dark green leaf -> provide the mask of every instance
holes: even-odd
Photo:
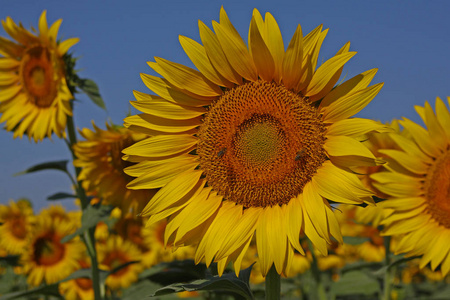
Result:
[[[95,206],[89,205],[83,212],[81,220],[81,227],[74,232],[74,233],[67,236],[61,239],[61,242],[64,243],[70,240],[76,236],[83,234],[87,230],[91,228],[95,227],[98,222],[107,220],[108,219],[113,208],[112,206],[101,205]]]
[[[7,266],[11,266],[13,267],[21,265],[19,263],[20,255],[6,255],[8,256],[0,257],[0,265],[4,267]]]
[[[77,198],[77,196],[75,195],[62,192],[58,192],[60,193],[56,193],[48,197],[47,200],[52,200],[50,201],[56,200],[72,198]]]
[[[227,273],[221,277],[217,276],[207,279],[197,280],[190,283],[178,283],[167,286],[157,290],[152,296],[164,295],[174,293],[185,291],[211,290],[215,292],[234,294],[244,297],[246,299],[254,299],[253,295],[248,284],[236,277],[234,273]]]
[[[383,266],[383,267],[373,272],[372,274],[376,276],[380,277],[384,276],[385,272],[393,267],[408,261],[418,258],[422,257],[420,256],[414,256],[405,258],[403,257],[398,259],[391,263],[387,266]]]
[[[31,173],[44,170],[50,170],[48,169],[55,170],[59,170],[64,172],[67,173],[67,160],[62,160],[64,161],[57,161],[42,163],[31,167],[24,171],[14,174],[14,176],[17,176],[29,173]]]
[[[89,79],[81,79],[78,86],[94,103],[95,104],[101,108],[106,110],[106,107],[102,98],[100,95],[99,89],[96,83],[93,81]]]
[[[365,237],[360,237],[344,236],[343,238],[344,244],[355,245],[359,245],[364,243],[370,240],[369,238]]]
[[[369,276],[364,272],[360,271],[351,271],[342,275],[342,276],[338,282],[333,282],[331,285],[330,293],[335,296],[361,295],[367,296],[376,294],[380,292],[380,287],[378,282],[376,279]]]
[[[161,286],[149,280],[143,280],[139,282],[135,284],[134,284],[123,292],[123,296],[121,298],[122,300],[126,300],[145,299],[156,290],[161,287]]]

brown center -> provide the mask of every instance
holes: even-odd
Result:
[[[210,108],[198,133],[199,141],[197,150],[200,160],[200,165],[210,185],[228,200],[233,201],[246,207],[263,207],[284,204],[301,192],[305,184],[310,181],[317,169],[325,160],[325,152],[323,148],[325,127],[316,109],[303,97],[273,82],[258,81],[247,83],[227,91]]]
[[[54,234],[50,233],[45,235],[38,238],[34,243],[34,260],[37,264],[42,265],[53,265],[59,262],[63,259],[65,252],[65,246],[58,240],[61,239]]]
[[[21,75],[24,89],[28,95],[31,102],[35,105],[42,108],[50,107],[53,102],[57,97],[59,78],[58,70],[55,70],[56,62],[55,64],[55,59],[47,48],[40,46],[35,46],[26,51],[21,64]]]
[[[130,261],[126,255],[122,252],[118,250],[116,250],[107,254],[102,263],[110,267],[111,271],[117,268]],[[126,273],[129,267],[130,266],[126,266],[111,274],[110,276],[117,277],[119,277]]]
[[[448,151],[440,156],[430,168],[426,178],[425,184],[426,196],[428,207],[428,211],[439,224],[448,228],[450,228],[450,151]]]

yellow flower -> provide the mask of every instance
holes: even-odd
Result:
[[[104,204],[110,204],[121,207],[122,211],[127,212],[129,208],[136,211],[140,211],[144,206],[154,192],[149,190],[140,190],[136,191],[127,189],[126,186],[132,178],[123,172],[124,167],[132,165],[132,164],[125,162],[121,159],[123,149],[142,139],[146,135],[134,133],[127,129],[120,127],[108,125],[106,130],[102,130],[93,123],[94,131],[85,128],[79,132],[87,140],[78,142],[73,148],[77,157],[73,164],[82,169],[77,180],[83,180],[83,186],[87,191],[92,193],[96,192],[97,196],[103,198]]]
[[[450,116],[448,108],[441,99],[436,98],[436,114],[429,103],[425,102],[425,107],[416,106],[416,110],[429,130],[405,118],[400,123],[409,134],[410,138],[392,134],[391,137],[401,150],[391,149],[378,150],[387,156],[388,166],[386,171],[372,174],[372,179],[376,181],[373,185],[382,192],[389,195],[389,200],[378,203],[381,207],[394,210],[382,223],[385,227],[382,234],[399,238],[395,253],[407,253],[407,256],[422,255],[419,267],[424,268],[430,262],[433,271],[440,265],[443,276],[450,272],[450,204],[449,198],[450,184]]]
[[[135,245],[128,241],[124,240],[119,236],[111,235],[108,239],[105,244],[99,244],[98,250],[99,262],[103,269],[110,271],[126,263],[133,261],[139,261],[141,258],[141,252]],[[118,290],[121,288],[125,288],[129,286],[138,279],[138,275],[142,270],[142,266],[138,263],[133,263],[108,276],[105,282],[107,286],[113,290]]]
[[[79,278],[63,282],[59,286],[60,292],[66,299],[71,300],[95,300],[93,287],[92,280],[88,278]],[[78,262],[81,270],[82,269],[90,268],[90,264],[87,257],[82,257]]]
[[[152,136],[124,150],[125,159],[138,164],[126,169],[126,173],[137,178],[127,185],[132,189],[161,188],[143,210],[142,216],[150,216],[148,225],[170,216],[165,233],[165,243],[181,246],[198,243],[195,259],[197,263],[205,259],[207,265],[216,260],[220,275],[229,261],[233,261],[236,273],[240,271],[240,263],[253,237],[256,236],[258,255],[264,277],[274,263],[278,273],[283,273],[294,257],[294,249],[304,254],[299,242],[300,231],[304,230],[315,246],[326,256],[330,235],[341,241],[339,227],[327,199],[338,202],[358,204],[364,202],[371,203],[372,195],[349,170],[360,165],[375,165],[379,162],[355,137],[386,127],[373,121],[358,118],[348,119],[371,101],[383,84],[368,86],[377,70],[369,70],[334,88],[344,65],[356,52],[349,52],[350,43],[345,44],[336,55],[316,68],[320,48],[328,31],[320,26],[304,37],[299,25],[286,51],[278,25],[272,15],[267,13],[264,20],[258,11],[254,10],[249,32],[249,49],[232,24],[223,8],[220,12],[220,23],[213,21],[214,32],[201,22],[199,23],[201,44],[186,37],[180,37],[181,45],[199,71],[158,57],[147,64],[164,78],[143,74],[143,82],[158,96],[135,92],[137,101],[131,104],[144,113],[125,118],[125,126]]]
[[[66,277],[79,267],[78,260],[86,250],[77,237],[66,243],[61,243],[60,239],[74,232],[76,228],[72,222],[68,222],[58,218],[54,219],[44,215],[40,215],[37,220],[36,225],[36,230],[34,237],[23,258],[24,272],[28,275],[27,282],[33,286],[37,286],[44,282],[48,284],[54,283]]]
[[[65,75],[65,65],[62,58],[72,46],[78,42],[79,38],[72,38],[61,42],[57,42],[57,36],[62,20],[58,20],[48,28],[45,9],[40,17],[37,35],[25,29],[21,24],[17,25],[9,16],[2,23],[4,29],[16,42],[0,37],[0,54],[4,57],[0,57],[0,111],[1,115],[0,122],[6,122],[6,129],[14,132],[14,138],[21,136],[25,133],[36,142],[43,140],[47,135],[50,139],[53,132],[59,137],[64,137],[67,117],[72,115],[70,101],[73,97],[67,85]]]
[[[33,225],[35,218],[33,211],[29,203],[25,200],[18,200],[17,202],[11,201],[9,205],[0,205],[0,223],[3,223],[0,226],[0,246],[9,254],[20,254],[25,251],[32,237],[33,231]]]

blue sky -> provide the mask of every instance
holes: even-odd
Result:
[[[437,95],[443,98],[450,95],[450,62],[449,56],[450,43],[448,15],[450,11],[450,2],[442,1],[215,1],[47,1],[2,0],[0,4],[0,18],[12,17],[16,22],[21,21],[25,27],[36,26],[42,10],[46,9],[49,22],[62,18],[63,22],[59,34],[60,38],[80,37],[80,42],[71,50],[79,59],[78,67],[80,77],[92,79],[97,82],[107,107],[107,113],[94,105],[83,95],[78,95],[74,111],[76,127],[91,127],[91,119],[102,127],[108,119],[120,125],[130,108],[129,101],[133,99],[132,90],[149,92],[140,79],[139,73],[154,74],[146,63],[157,56],[191,66],[178,41],[178,35],[185,35],[200,42],[197,23],[199,19],[208,25],[219,18],[219,10],[222,4],[236,28],[246,39],[253,8],[257,8],[262,14],[268,11],[274,15],[281,29],[286,47],[297,25],[301,23],[304,35],[320,24],[330,29],[319,57],[319,62],[329,59],[346,41],[351,41],[351,50],[359,53],[346,64],[343,74],[349,78],[371,68],[380,68],[373,82],[385,82],[384,87],[376,98],[358,116],[384,121],[404,117],[419,121],[413,105],[422,105],[426,99],[433,102]],[[56,138],[36,144],[26,138],[13,140],[12,133],[0,129],[0,203],[7,203],[9,199],[28,198],[33,202],[37,210],[48,205],[46,197],[57,192],[70,192],[70,181],[63,175],[54,171],[49,171],[16,177],[12,175],[35,164],[47,161],[69,159],[70,155],[64,142]],[[75,208],[69,199],[64,202],[68,208]],[[0,35],[5,37],[6,33],[0,28]]]

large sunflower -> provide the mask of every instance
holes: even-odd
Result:
[[[439,264],[444,275],[448,274],[450,270],[450,176],[450,112],[442,100],[437,97],[436,102],[436,114],[427,101],[424,107],[416,106],[416,110],[424,122],[428,130],[406,118],[399,122],[408,132],[410,138],[399,135],[391,135],[392,139],[396,142],[400,150],[392,149],[383,149],[378,151],[388,156],[387,171],[372,174],[372,178],[378,182],[373,185],[382,192],[389,195],[389,200],[379,203],[384,208],[395,210],[381,223],[385,226],[384,235],[396,236],[399,240],[396,251],[398,253],[405,253],[409,256],[422,255],[420,269],[431,262],[433,271]]]
[[[170,216],[165,232],[167,242],[176,246],[198,243],[195,260],[199,263],[204,257],[207,264],[216,261],[221,274],[229,261],[234,261],[236,272],[252,238],[256,236],[259,261],[264,276],[274,263],[278,273],[285,272],[291,263],[295,249],[305,254],[299,242],[300,231],[304,231],[321,253],[326,254],[331,235],[342,242],[337,221],[327,200],[357,204],[372,201],[371,194],[349,170],[359,165],[376,165],[378,161],[355,137],[385,127],[373,121],[358,118],[347,119],[368,104],[381,88],[382,83],[367,87],[377,70],[369,70],[334,88],[344,65],[356,52],[349,52],[350,43],[345,44],[336,55],[316,68],[320,49],[327,32],[320,26],[304,37],[299,25],[286,51],[277,23],[271,14],[267,13],[264,20],[255,8],[250,25],[248,48],[230,21],[223,7],[220,12],[220,23],[213,21],[214,32],[199,21],[200,35],[203,45],[186,37],[180,37],[181,45],[199,71],[158,57],[148,65],[164,78],[142,74],[143,81],[157,96],[134,92],[137,100],[131,104],[144,113],[125,118],[125,126],[150,134],[150,137],[124,150],[125,159],[138,163],[125,172],[137,178],[127,185],[131,189],[161,188],[142,211],[142,216],[149,216],[149,225]]]
[[[39,34],[36,35],[24,28],[21,24],[17,25],[9,16],[2,23],[5,30],[17,43],[0,37],[0,54],[4,57],[0,57],[0,111],[1,115],[0,122],[6,122],[6,129],[14,132],[14,138],[26,134],[37,142],[43,140],[47,135],[50,139],[53,132],[59,137],[65,136],[66,117],[72,115],[70,101],[73,97],[67,85],[65,75],[65,66],[62,58],[70,48],[78,42],[79,38],[72,38],[61,42],[57,42],[57,35],[62,19],[58,20],[48,28],[45,9],[39,19]]]
[[[140,211],[154,192],[149,190],[129,190],[126,186],[133,178],[124,173],[123,169],[133,164],[121,160],[122,150],[138,141],[143,139],[145,135],[138,133],[133,133],[132,131],[122,127],[107,124],[107,129],[103,130],[93,124],[94,130],[85,128],[79,132],[87,140],[78,142],[73,148],[77,157],[73,164],[82,169],[77,180],[83,180],[83,187],[90,193],[94,193],[99,197],[103,199],[104,203],[114,205],[120,207],[125,214],[129,208],[135,211]]]

